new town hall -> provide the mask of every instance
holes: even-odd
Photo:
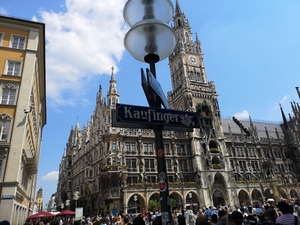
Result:
[[[171,109],[196,112],[198,113],[201,126],[192,132],[174,131],[163,131],[164,143],[169,184],[170,198],[175,200],[178,207],[189,207],[195,210],[203,206],[215,206],[219,204],[233,206],[242,202],[253,204],[264,201],[269,198],[278,201],[282,198],[290,200],[299,197],[300,189],[298,185],[299,175],[300,108],[298,104],[290,103],[294,114],[287,119],[281,108],[283,124],[278,124],[255,122],[250,119],[242,122],[235,118],[229,119],[221,119],[220,114],[221,110],[218,104],[218,97],[214,83],[207,80],[200,41],[196,35],[196,41],[192,40],[191,28],[177,0],[173,27],[178,36],[178,43],[173,53],[169,58],[172,84],[172,91],[168,92],[168,102]],[[76,206],[84,208],[84,215],[99,214],[109,212],[122,212],[126,213],[147,210],[149,200],[159,201],[159,193],[157,173],[155,139],[153,130],[149,129],[123,128],[111,127],[111,112],[119,101],[120,96],[114,74],[112,69],[109,91],[104,98],[101,85],[97,94],[96,106],[90,123],[81,130],[78,123],[72,128],[60,166],[56,203],[58,207],[67,200],[70,200],[70,209],[74,210]],[[79,199],[74,201],[73,194],[79,191]]]

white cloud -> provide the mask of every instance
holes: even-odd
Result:
[[[42,180],[50,181],[51,180],[58,180],[58,176],[59,172],[57,171],[53,171],[46,174],[46,175],[42,177]]]
[[[126,32],[122,12],[126,0],[94,1],[96,0],[66,0],[66,6],[64,11],[58,13],[47,11],[40,12],[43,21],[46,25],[46,41],[47,83],[47,96],[57,104],[73,105],[77,102],[82,102],[82,97],[87,88],[83,87],[96,75],[107,74],[111,74],[111,67],[114,66],[116,73],[118,69],[116,63],[121,60],[124,50],[123,39]]]
[[[249,118],[249,114],[248,110],[242,110],[244,111],[235,114],[234,117],[235,117],[240,120],[250,119]]]
[[[287,95],[283,97],[282,100],[279,101],[279,103],[277,101],[274,105],[274,110],[277,110],[279,108],[279,104],[281,104],[282,105],[288,100],[289,96],[290,95]]]
[[[7,15],[7,12],[4,8],[0,7],[0,14],[5,15]]]

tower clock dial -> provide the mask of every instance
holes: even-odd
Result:
[[[197,63],[197,58],[194,56],[189,56],[189,61],[194,64]]]

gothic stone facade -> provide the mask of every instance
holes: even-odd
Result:
[[[178,43],[173,53],[169,58],[172,84],[172,90],[168,94],[168,101],[171,109],[197,112],[202,126],[192,132],[163,131],[166,161],[169,184],[170,197],[175,200],[178,207],[186,207],[196,210],[201,206],[215,206],[219,204],[233,206],[242,202],[253,204],[272,198],[278,201],[282,198],[290,199],[299,197],[299,189],[297,185],[299,168],[295,162],[299,157],[299,127],[293,125],[299,120],[299,104],[292,104],[295,117],[281,125],[249,121],[240,121],[235,118],[229,119],[221,119],[216,89],[213,82],[208,82],[206,76],[201,45],[196,35],[196,42],[192,40],[191,28],[177,1],[173,27],[178,36]],[[100,86],[95,110],[88,125],[81,130],[78,123],[71,131],[60,166],[57,194],[57,206],[69,199],[73,210],[76,205],[84,208],[84,214],[101,214],[110,212],[135,212],[148,209],[148,201],[153,200],[159,201],[159,193],[157,173],[155,138],[153,130],[143,129],[111,127],[111,111],[119,101],[119,94],[117,90],[115,76],[112,70],[109,90],[105,99]],[[73,200],[73,194],[76,190],[80,192],[80,197],[77,201]]]

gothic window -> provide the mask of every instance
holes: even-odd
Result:
[[[137,183],[137,177],[128,177],[126,181],[128,185],[129,184],[132,184]]]
[[[151,143],[144,143],[143,148],[144,146],[144,153],[153,153],[153,144]]]
[[[201,77],[199,72],[197,72],[196,75],[196,81],[201,81]]]
[[[182,21],[178,20],[178,27],[181,27],[181,22]]]
[[[170,150],[170,145],[168,144],[164,144],[164,149],[166,154],[170,154],[171,153]]]
[[[126,161],[127,169],[132,172],[137,171],[137,163],[136,159],[126,159]]]
[[[127,151],[128,153],[131,152],[135,152],[136,151],[135,144],[134,142],[125,142],[126,153]]]
[[[112,150],[116,150],[116,142],[114,140],[112,143]]]
[[[172,166],[171,159],[166,159],[166,166],[168,171],[171,171],[172,170]]]
[[[146,172],[150,172],[150,171],[154,172],[155,171],[154,164],[154,159],[146,159],[144,160],[145,164],[145,168]]]
[[[231,147],[227,147],[227,151],[230,157],[231,155],[232,157],[231,151]]]
[[[179,168],[181,168],[181,171],[186,172],[188,172],[188,164],[186,159],[180,159],[179,161],[178,159]]]
[[[184,145],[176,144],[177,153],[178,155],[186,153],[185,152],[185,146]]]
[[[241,147],[236,147],[237,156],[243,157],[244,155],[243,148]]]
[[[189,71],[189,79],[191,80],[195,80],[194,75],[192,71]]]

